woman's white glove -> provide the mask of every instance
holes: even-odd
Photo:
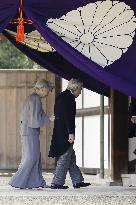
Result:
[[[53,115],[52,114],[49,118],[49,119],[52,123],[55,119],[55,116]]]

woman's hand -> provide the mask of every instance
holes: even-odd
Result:
[[[52,123],[55,119],[55,116],[53,115],[52,114],[49,118]]]

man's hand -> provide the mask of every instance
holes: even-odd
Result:
[[[136,116],[132,116],[131,119],[132,123],[136,124]]]
[[[69,140],[67,140],[71,143],[74,143],[75,137],[75,135],[73,134],[69,134]]]

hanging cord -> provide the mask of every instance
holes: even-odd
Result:
[[[25,37],[24,32],[24,24],[32,24],[32,21],[28,19],[24,19],[23,16],[23,7],[22,0],[20,0],[19,13],[19,17],[20,18],[14,19],[10,22],[13,24],[19,24],[17,26],[16,41],[19,42],[23,42]]]

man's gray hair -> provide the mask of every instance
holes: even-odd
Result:
[[[34,88],[40,88],[38,89],[42,88],[46,88],[50,90],[51,91],[52,91],[54,87],[52,83],[44,79],[40,79],[42,80],[38,80],[34,85]]]
[[[83,82],[80,81],[80,80],[72,78],[69,82],[67,88],[68,89],[72,91],[74,91],[78,89],[78,88],[81,89],[83,88]]]

